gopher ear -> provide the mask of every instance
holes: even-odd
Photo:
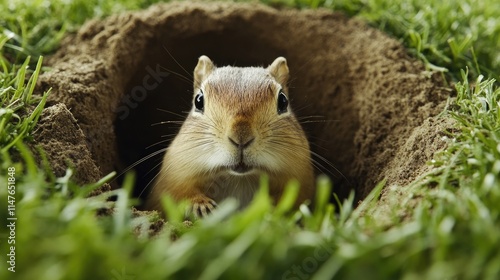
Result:
[[[201,84],[213,71],[216,68],[212,61],[207,56],[203,55],[199,57],[198,62],[194,70],[194,87],[198,89]]]
[[[285,87],[288,80],[289,74],[289,68],[288,68],[286,59],[283,57],[277,57],[271,65],[269,65],[267,69],[270,73],[275,79],[278,83]]]

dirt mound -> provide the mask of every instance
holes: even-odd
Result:
[[[184,2],[153,6],[145,11],[116,15],[101,21],[89,21],[77,34],[66,39],[59,52],[50,59],[52,71],[43,75],[40,81],[42,89],[53,88],[50,98],[53,104],[64,103],[76,120],[78,125],[59,126],[59,130],[74,130],[80,128],[85,136],[85,144],[96,168],[75,164],[80,177],[91,181],[114,170],[120,170],[147,155],[167,146],[179,127],[175,121],[181,120],[191,106],[192,90],[191,73],[200,55],[206,54],[219,65],[252,66],[266,66],[278,56],[286,56],[291,72],[290,94],[292,104],[311,142],[316,161],[323,167],[317,171],[331,175],[336,184],[335,188],[341,195],[352,189],[356,190],[360,198],[386,177],[389,185],[404,185],[426,170],[426,162],[445,144],[441,142],[442,121],[434,117],[442,111],[449,92],[432,79],[421,63],[409,57],[400,43],[358,20],[324,10],[309,11],[281,10],[254,4],[212,3],[194,3]],[[161,153],[136,166],[140,189],[147,183],[161,159]],[[60,147],[45,146],[51,156],[60,152]],[[154,125],[163,121],[174,121],[163,125]],[[51,158],[55,165],[60,157]],[[75,146],[68,145],[67,151]]]

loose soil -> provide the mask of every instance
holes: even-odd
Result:
[[[410,57],[398,41],[356,19],[351,19],[342,14],[324,10],[309,10],[277,9],[255,4],[181,2],[151,6],[148,10],[117,15],[101,20],[88,21],[78,32],[65,39],[59,51],[48,60],[52,70],[40,78],[40,90],[52,89],[50,105],[45,111],[35,140],[47,153],[47,157],[57,172],[63,173],[67,165],[73,166],[80,182],[89,183],[115,170],[121,172],[142,158],[168,146],[191,105],[192,93],[192,72],[199,56],[207,55],[219,65],[252,66],[266,66],[279,56],[286,56],[291,73],[290,92],[292,105],[310,140],[319,174],[324,172],[334,180],[335,190],[341,197],[354,189],[360,200],[381,180],[386,179],[388,187],[405,186],[430,168],[426,163],[445,145],[441,133],[451,124],[438,116],[451,92],[437,78],[427,71],[422,63]],[[155,173],[162,158],[162,152],[135,166],[138,180],[136,195],[140,194]],[[118,187],[121,176],[110,185]]]

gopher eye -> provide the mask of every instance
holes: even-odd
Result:
[[[204,108],[204,96],[203,91],[199,90],[201,91],[195,96],[194,100],[194,104],[197,111],[202,112],[203,112]]]
[[[288,99],[284,93],[281,89],[278,95],[277,104],[278,114],[282,114],[286,112],[287,112],[288,106]]]

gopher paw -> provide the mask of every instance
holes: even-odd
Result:
[[[203,197],[205,198],[198,198],[193,200],[192,211],[197,218],[203,218],[207,216],[217,207],[217,203],[213,200],[207,197]]]

